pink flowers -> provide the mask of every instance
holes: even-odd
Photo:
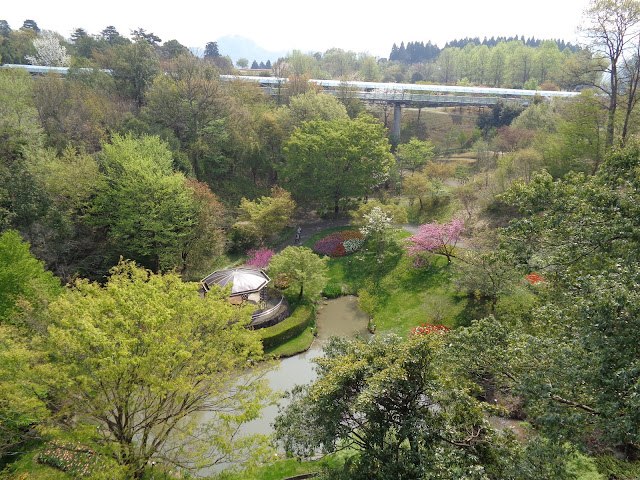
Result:
[[[55,441],[43,449],[38,456],[38,462],[52,466],[80,477],[89,476],[93,470],[100,462],[100,456],[77,442],[73,443],[63,443]]]
[[[276,253],[272,250],[263,248],[258,250],[251,249],[246,252],[248,258],[245,265],[253,266],[264,269],[268,267],[271,257]]]
[[[433,334],[439,334],[443,335],[451,329],[443,325],[435,324],[424,324],[424,323],[419,326],[412,329],[412,335],[417,336],[423,336]]]
[[[419,268],[428,264],[428,254],[436,254],[445,256],[449,263],[454,256],[455,247],[461,238],[461,234],[464,230],[463,219],[454,219],[448,224],[438,224],[437,222],[421,225],[418,229],[418,233],[410,237],[406,240],[408,244],[406,248],[409,256],[413,258],[414,262],[414,268]]]

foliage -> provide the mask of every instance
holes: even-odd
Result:
[[[382,125],[378,124],[371,116],[362,115],[353,120],[339,119],[328,121],[317,120],[303,123],[301,127],[295,130],[283,147],[285,162],[281,170],[282,175],[299,198],[316,203],[326,201],[333,202],[334,212],[338,212],[340,201],[348,197],[364,195],[385,181],[393,164],[393,158],[390,152],[390,147]]]
[[[408,169],[413,173],[421,166],[425,164],[434,157],[434,145],[429,141],[421,141],[414,137],[407,143],[398,145],[396,155],[402,166]]]
[[[229,231],[229,238],[231,245],[229,246],[229,250],[234,253],[240,253],[248,249],[252,249],[260,243],[260,237],[255,225],[246,221],[242,221],[234,224]]]
[[[416,479],[431,475],[435,478],[502,478],[509,456],[510,443],[490,427],[483,415],[492,408],[473,399],[469,385],[446,375],[437,368],[440,347],[434,336],[413,336],[405,342],[395,337],[376,338],[370,342],[333,338],[325,348],[325,356],[317,359],[318,380],[312,385],[296,388],[290,393],[291,402],[280,414],[275,422],[276,436],[286,450],[307,457],[315,451],[331,452],[346,448],[356,449],[360,454],[345,466],[341,478],[397,478]]]
[[[310,248],[288,246],[280,253],[272,257],[269,269],[269,273],[272,278],[285,277],[290,290],[299,290],[298,297],[300,299],[304,298],[312,299],[319,294],[326,283],[326,273],[327,269],[325,259],[318,257]]]
[[[104,229],[113,251],[158,271],[173,268],[182,264],[182,253],[186,251],[187,244],[192,238],[200,209],[196,206],[193,191],[186,187],[184,175],[172,172],[172,156],[166,145],[158,137],[146,136],[138,138],[131,135],[123,136],[115,135],[110,143],[103,146],[101,166],[107,180],[103,189],[99,191],[91,209],[90,221],[96,226]]]
[[[260,455],[260,437],[236,438],[239,425],[256,417],[266,393],[258,369],[238,378],[238,369],[261,354],[259,338],[243,327],[250,321],[250,310],[232,305],[227,301],[228,291],[211,291],[202,299],[198,292],[198,284],[182,282],[176,274],[155,275],[130,263],[119,263],[104,286],[79,279],[51,308],[52,324],[49,329],[50,355],[68,377],[67,396],[76,400],[68,406],[77,415],[99,426],[97,443],[106,446],[101,450],[127,469],[127,478],[140,479],[152,461],[171,463],[184,468],[200,468],[223,462],[248,460]]]
[[[215,194],[212,193],[208,185],[194,179],[186,178],[185,185],[188,190],[192,190],[191,196],[196,212],[194,225],[190,230],[181,253],[183,275],[191,274],[209,259],[218,257],[223,254],[226,245],[226,237],[223,229],[225,228],[224,208]]]
[[[319,93],[315,91],[308,91],[303,94],[292,97],[288,107],[281,107],[279,114],[280,122],[287,131],[293,130],[293,128],[301,126],[303,122],[316,120],[329,121],[337,119],[348,119],[347,112],[345,108],[336,97],[328,94]]]
[[[260,237],[263,239],[271,235],[279,233],[285,226],[291,223],[296,204],[291,198],[291,194],[283,189],[278,187],[274,187],[269,197],[264,196],[256,201],[250,201],[243,197],[239,208],[245,212],[239,219],[248,221],[255,225]]]
[[[296,336],[303,332],[315,319],[315,311],[311,306],[305,305],[299,305],[292,313],[289,317],[275,325],[259,329],[258,333],[265,349],[275,347]]]
[[[523,217],[517,220],[504,232],[503,247],[525,274],[533,271],[544,277],[546,281],[536,283],[539,302],[533,313],[535,319],[524,333],[509,329],[509,341],[506,350],[519,350],[523,363],[511,383],[526,397],[529,413],[540,425],[559,436],[571,437],[586,444],[621,445],[632,452],[638,449],[639,406],[636,393],[638,378],[638,302],[636,284],[640,267],[637,260],[638,190],[637,175],[640,152],[637,147],[631,146],[610,155],[595,175],[588,177],[575,173],[555,182],[546,172],[536,175],[530,184],[517,183],[504,198],[520,208]]]
[[[464,225],[462,219],[455,219],[447,224],[438,224],[437,222],[421,225],[418,229],[418,233],[408,238],[406,248],[409,256],[414,259],[414,267],[418,268],[425,265],[425,261],[428,261],[428,254],[442,255],[447,258],[448,263],[451,263],[451,259],[455,256],[455,248],[457,243],[461,238],[461,234],[464,230]]]
[[[8,324],[0,324],[0,454],[5,454],[16,451],[23,442],[41,434],[40,428],[51,416],[53,394],[64,382],[57,366],[49,362],[44,348],[40,334]]]
[[[393,218],[386,214],[381,207],[376,206],[367,214],[363,215],[364,225],[360,229],[361,234],[371,239],[376,247],[379,263],[383,261],[384,250],[389,242],[393,240],[393,233],[395,229],[392,224]]]
[[[342,230],[344,231],[335,232],[315,242],[313,246],[313,251],[321,255],[327,255],[331,257],[340,257],[354,252],[360,249],[364,243],[364,236],[358,230]]]
[[[23,324],[24,321],[33,328],[39,329],[44,328],[37,317],[42,316],[49,302],[62,292],[59,279],[55,278],[52,274],[44,269],[44,265],[33,256],[29,250],[29,244],[23,241],[18,232],[14,230],[8,230],[0,235],[0,324],[7,323]]]

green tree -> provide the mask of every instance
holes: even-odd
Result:
[[[411,170],[412,174],[421,166],[425,164],[434,157],[434,145],[429,141],[421,141],[414,137],[412,137],[408,143],[398,145],[396,155],[402,166]]]
[[[0,323],[0,453],[14,455],[28,440],[41,438],[42,432],[39,428],[51,417],[52,393],[62,380],[58,367],[48,361],[46,350],[42,346],[42,337],[32,331],[25,333],[25,329],[12,325]]]
[[[213,59],[219,57],[220,55],[218,47],[217,42],[208,42],[205,47],[204,58],[207,59]]]
[[[342,472],[331,471],[331,478],[367,479],[382,478],[422,479],[426,478],[469,479],[507,479],[507,465],[513,461],[512,444],[490,426],[485,414],[494,411],[490,405],[478,401],[472,395],[472,386],[459,378],[451,377],[438,367],[441,344],[438,334],[413,337],[404,341],[394,336],[375,338],[370,341],[333,338],[325,348],[325,355],[317,360],[318,379],[309,386],[296,387],[290,395],[291,402],[275,421],[276,437],[287,451],[306,457],[316,451],[331,452],[344,449],[354,449],[359,453],[344,465]]]
[[[291,186],[294,197],[316,202],[323,201],[333,203],[335,214],[339,212],[339,202],[347,197],[366,195],[385,181],[394,162],[383,126],[377,123],[371,116],[362,115],[354,120],[337,119],[330,121],[317,121],[305,122],[300,128],[295,130],[283,148],[286,160],[282,168],[282,175]]]
[[[148,136],[137,138],[131,135],[123,136],[115,135],[110,143],[103,146],[101,164],[106,180],[103,188],[98,192],[91,209],[90,220],[93,225],[104,229],[113,253],[135,260],[157,271],[169,269],[181,265],[182,253],[196,223],[197,211],[191,192],[185,185],[185,179],[182,174],[173,172],[171,152],[158,137]]]
[[[585,442],[595,434],[606,445],[623,445],[631,456],[640,449],[640,405],[635,391],[640,377],[637,367],[640,356],[638,294],[635,286],[640,270],[636,252],[638,248],[639,188],[636,172],[639,168],[640,150],[634,145],[609,155],[595,175],[573,174],[555,182],[547,172],[536,175],[530,183],[516,183],[504,198],[519,208],[523,217],[513,222],[503,237],[503,249],[510,253],[523,272],[537,272],[544,281],[536,282],[539,301],[528,317],[532,324],[520,331],[511,328],[508,349],[521,358],[511,372],[515,372],[516,387],[524,393],[529,413],[540,425],[557,434]]]
[[[95,442],[105,446],[101,449],[125,468],[126,478],[141,479],[152,461],[176,465],[184,469],[192,469],[253,458],[260,453],[261,436],[238,437],[238,426],[257,417],[266,392],[264,384],[255,378],[256,370],[247,375],[237,376],[248,360],[255,359],[261,354],[260,340],[244,326],[250,321],[250,311],[228,303],[228,291],[211,291],[202,299],[196,283],[185,283],[175,274],[157,275],[126,262],[114,267],[105,286],[79,279],[51,308],[52,324],[49,329],[52,358],[69,377],[67,396],[78,399],[68,405],[79,418],[99,427]]]
[[[313,91],[309,91],[303,94],[291,97],[290,102],[288,107],[282,107],[279,112],[280,121],[284,129],[289,131],[296,127],[302,126],[302,122],[316,120],[329,121],[337,119],[348,119],[347,111],[343,104],[334,96]]]
[[[245,69],[247,69],[248,65],[248,59],[246,58],[241,58],[236,61],[236,65],[240,68]]]
[[[291,194],[283,189],[278,187],[273,187],[269,197],[263,196],[256,201],[251,201],[244,198],[241,200],[240,209],[245,213],[240,216],[240,220],[245,220],[250,222],[256,227],[261,239],[265,240],[268,236],[280,233],[285,226],[291,223],[296,204],[291,198]]]
[[[111,66],[118,90],[132,99],[138,108],[142,107],[145,101],[145,95],[159,71],[159,62],[153,53],[153,49],[148,41],[138,38],[135,42],[119,45],[114,50],[113,64]]]
[[[206,183],[191,179],[186,179],[186,186],[193,191],[192,195],[197,212],[196,221],[188,236],[182,252],[182,262],[183,276],[187,275],[192,278],[196,272],[203,273],[198,279],[208,272],[202,272],[202,266],[207,267],[213,259],[217,258],[224,252],[226,237],[224,230],[225,222],[224,207]]]
[[[327,272],[326,259],[321,258],[310,249],[305,247],[296,247],[288,246],[281,253],[274,255],[271,259],[269,266],[269,273],[273,278],[280,279],[287,282],[291,291],[296,291],[299,287],[298,299],[306,298],[312,299],[321,292],[326,284],[327,278]]]
[[[26,320],[33,327],[38,327],[33,321],[46,310],[47,304],[62,292],[60,281],[49,272],[44,269],[43,263],[37,260],[29,250],[30,245],[22,240],[18,232],[14,230],[8,230],[0,235],[0,324],[9,323],[23,324]]]

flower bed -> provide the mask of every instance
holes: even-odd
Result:
[[[423,336],[436,333],[439,334],[444,334],[450,330],[450,328],[443,325],[433,324],[421,324],[421,326],[416,327],[412,329],[412,335],[419,336]]]
[[[91,475],[92,471],[100,462],[100,456],[79,443],[70,443],[52,442],[46,446],[38,456],[38,461],[43,464],[51,466],[79,477],[83,477]]]
[[[331,257],[341,257],[359,250],[364,244],[364,236],[358,230],[346,230],[339,232],[335,232],[317,241],[313,247],[313,251],[321,255],[327,255]]]

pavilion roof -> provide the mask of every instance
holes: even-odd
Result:
[[[207,292],[214,283],[222,288],[232,283],[231,296],[258,292],[261,290],[270,282],[270,278],[260,269],[241,267],[231,269],[216,271],[201,280],[204,285]]]

